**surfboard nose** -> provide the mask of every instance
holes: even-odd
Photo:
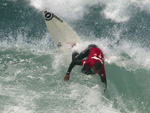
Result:
[[[49,21],[54,17],[53,13],[47,12],[48,11],[44,12],[45,14],[45,20]]]

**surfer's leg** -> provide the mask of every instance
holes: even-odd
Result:
[[[72,53],[72,60],[77,60],[77,55],[78,57],[79,53],[75,51],[75,52]]]
[[[88,56],[89,52],[89,49],[93,47],[98,47],[94,44],[90,44],[90,45],[77,56],[77,58],[81,60],[82,59]]]
[[[89,49],[90,48],[87,48],[81,52],[77,57],[80,61],[81,60],[86,57],[88,57]]]
[[[89,50],[88,48],[86,49],[79,54],[78,52],[73,52],[72,55],[72,60],[81,60],[86,57],[88,56]]]
[[[79,54],[78,52],[74,52],[72,55],[72,59],[76,58],[74,59],[78,60],[81,60],[86,57],[88,57],[89,51],[89,49],[93,47],[98,47],[94,44],[89,45],[85,50],[84,50]]]

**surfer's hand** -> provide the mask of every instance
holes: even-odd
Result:
[[[64,78],[64,81],[68,81],[70,77],[67,73]]]

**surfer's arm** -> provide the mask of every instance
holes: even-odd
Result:
[[[100,75],[101,80],[104,84],[104,92],[105,92],[107,88],[107,84],[106,75],[103,79]]]
[[[81,65],[81,60],[73,60],[70,65],[64,78],[64,81],[68,81],[70,77],[70,75],[69,77],[70,73],[75,65]]]
[[[106,77],[101,77],[102,73],[100,76],[102,82],[107,86],[107,82]]]
[[[75,65],[81,65],[81,60],[73,60],[70,65],[68,69],[66,74],[70,75],[70,73]]]
[[[101,80],[104,84],[105,85],[105,89],[104,92],[106,90],[107,86],[107,82],[105,70],[104,66],[103,64],[102,69],[99,73],[99,75],[101,79]]]

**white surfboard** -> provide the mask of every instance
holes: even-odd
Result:
[[[50,33],[52,39],[61,52],[70,63],[71,60],[72,48],[78,43],[80,42],[80,38],[79,37],[74,31],[65,21],[61,19],[57,16],[50,12],[45,11],[44,13],[46,26],[47,26],[48,30]]]

